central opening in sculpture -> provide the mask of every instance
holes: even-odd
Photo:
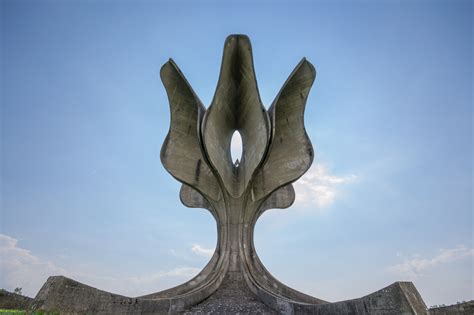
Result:
[[[231,141],[230,152],[231,150],[231,157],[232,161],[235,166],[238,166],[242,160],[243,148],[243,144],[241,135],[239,131],[235,130],[232,136]]]

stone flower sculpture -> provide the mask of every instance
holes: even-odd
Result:
[[[171,59],[163,66],[160,73],[169,99],[171,115],[170,129],[161,150],[161,161],[168,172],[181,183],[180,199],[185,206],[208,209],[217,221],[218,239],[216,249],[210,261],[198,275],[182,285],[160,292],[134,298],[104,292],[64,277],[50,277],[33,301],[32,310],[58,311],[62,313],[143,314],[230,314],[234,313],[257,314],[426,314],[426,307],[412,282],[397,282],[379,291],[358,299],[331,303],[312,297],[292,289],[279,282],[266,270],[256,254],[253,238],[255,224],[264,211],[273,208],[287,208],[294,202],[295,194],[292,184],[308,170],[314,158],[313,148],[304,127],[304,113],[306,101],[316,75],[314,67],[304,57],[290,75],[268,110],[262,104],[258,91],[249,39],[242,35],[232,35],[226,39],[218,84],[211,106],[205,108],[175,63]],[[233,161],[230,154],[231,138],[236,130],[241,134],[243,145],[242,160]],[[307,270],[309,275],[315,270]]]
[[[250,248],[251,242],[244,235],[251,230],[254,222],[265,208],[277,206],[283,208],[290,206],[294,199],[294,193],[291,183],[306,172],[313,160],[313,150],[309,139],[305,131],[303,119],[306,100],[316,74],[313,66],[303,58],[291,75],[268,111],[261,103],[253,67],[251,47],[247,37],[239,36],[230,36],[226,42],[220,77],[212,103],[207,110],[203,106],[174,62],[170,60],[161,68],[161,76],[169,98],[171,113],[171,126],[161,151],[161,161],[170,174],[183,183],[180,195],[185,206],[207,208],[212,212],[221,227],[220,234],[228,234],[219,245],[219,251],[225,253],[229,250],[238,257],[242,256],[237,248],[231,248],[227,240],[238,239],[238,247],[246,245]],[[243,143],[243,152],[241,161],[233,162],[230,153],[231,138],[235,130],[240,132]],[[236,225],[235,231],[229,227]]]
[[[259,290],[262,284],[267,292],[292,299],[297,298],[306,302],[318,303],[322,301],[294,291],[275,280],[265,269],[256,255],[253,240],[254,226],[259,216],[269,208],[288,208],[295,200],[295,193],[291,184],[307,171],[313,160],[313,149],[304,127],[304,111],[307,98],[316,75],[314,67],[305,58],[298,64],[267,112],[260,99],[253,64],[250,40],[245,36],[229,36],[226,40],[218,85],[211,105],[206,110],[175,63],[171,59],[161,68],[161,77],[168,95],[171,113],[171,126],[161,150],[161,161],[170,174],[183,183],[179,197],[185,206],[208,209],[217,220],[218,240],[216,251],[210,263],[198,277],[213,279],[234,273],[233,278],[240,278],[255,290]],[[243,145],[242,159],[233,163],[230,152],[231,138],[236,130],[241,134]]]
[[[270,208],[287,208],[294,202],[295,194],[292,184],[308,170],[314,158],[313,148],[304,127],[304,111],[309,92],[316,76],[316,70],[304,57],[290,75],[267,111],[260,99],[253,63],[251,44],[247,36],[235,35],[228,37],[225,43],[222,63],[216,91],[211,104],[206,110],[175,63],[171,60],[161,68],[161,77],[169,98],[171,114],[171,126],[161,150],[161,161],[169,173],[183,184],[180,193],[180,199],[185,206],[208,209],[217,220],[218,238],[216,250],[210,262],[200,274],[189,283],[177,288],[176,295],[198,287],[200,292],[210,283],[240,282],[269,307],[281,313],[292,313],[296,312],[311,313],[327,302],[296,291],[282,284],[267,271],[256,254],[253,238],[255,224],[261,214]],[[233,162],[230,153],[231,138],[236,130],[241,134],[243,145],[242,160]],[[412,284],[397,284],[402,290],[417,292]]]

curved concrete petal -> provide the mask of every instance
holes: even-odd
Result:
[[[212,165],[220,176],[224,186],[231,196],[235,198],[240,197],[245,191],[252,176],[263,157],[268,143],[269,133],[269,119],[265,109],[261,103],[254,71],[252,52],[250,42],[247,36],[241,35],[233,35],[228,37],[225,43],[220,75],[216,91],[212,102],[206,113],[202,127],[203,141],[207,154]],[[243,147],[242,159],[238,167],[234,165],[230,153],[230,146],[231,138],[235,130],[238,130],[242,137]]]
[[[215,200],[219,200],[221,197],[220,187],[202,152],[200,142],[201,144],[199,129],[203,114],[205,109],[185,78],[175,63],[171,59],[161,68],[160,75],[167,92],[170,105],[171,117],[170,129],[161,149],[161,161],[168,172],[179,181],[192,186],[203,194]]]
[[[199,192],[190,186],[186,185],[187,184],[182,184],[180,191],[180,199],[183,204],[187,207],[192,208],[201,208],[209,210],[214,217],[217,223],[218,222],[224,221],[225,213],[223,206],[213,206],[214,202],[210,202]]]
[[[180,191],[180,199],[183,204],[187,207],[192,208],[201,208],[210,210],[212,213],[212,209],[208,201],[197,191],[190,186],[183,184]]]
[[[265,161],[256,175],[253,184],[253,194],[256,200],[262,199],[280,187],[296,180],[306,172],[312,163],[314,156],[313,149],[309,138],[306,133],[304,125],[304,112],[307,98],[316,75],[316,71],[310,62],[304,59],[299,63],[285,83],[269,110],[272,126],[272,133],[270,146]]]
[[[266,199],[262,205],[259,210],[259,216],[265,211],[271,209],[284,209],[290,207],[293,203],[295,199],[295,192],[292,184],[288,184],[276,190]]]

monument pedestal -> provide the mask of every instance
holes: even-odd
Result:
[[[192,300],[180,300],[179,297],[171,298],[152,299],[127,297],[99,290],[61,276],[50,277],[38,293],[31,306],[31,311],[40,311],[57,312],[61,314],[184,314],[188,315],[197,314],[310,314],[326,315],[343,314],[362,315],[381,314],[401,315],[428,314],[426,306],[418,292],[411,282],[397,282],[385,288],[361,298],[333,303],[312,304],[292,303],[271,306],[264,304],[262,297],[257,295],[248,288],[241,274],[237,272],[229,272],[223,280],[222,284],[208,297],[202,296],[203,300],[196,302]]]

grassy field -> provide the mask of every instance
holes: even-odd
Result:
[[[14,310],[4,309],[0,309],[0,315],[22,315],[27,314],[27,312],[23,310]],[[45,312],[39,311],[41,312],[36,312],[30,313],[33,315],[59,315],[59,313],[55,312]]]

